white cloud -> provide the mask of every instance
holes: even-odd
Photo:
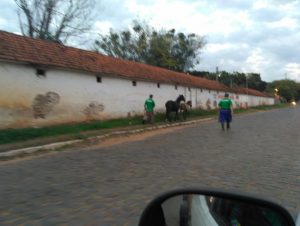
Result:
[[[214,12],[209,16],[206,16],[206,20],[199,26],[199,30],[204,28],[206,34],[216,34],[220,33],[226,36],[243,26],[250,26],[251,24],[248,20],[246,12],[242,12],[236,13],[229,11],[218,10]]]
[[[206,47],[206,51],[211,53],[215,53],[223,50],[229,49],[233,47],[233,44],[222,44],[216,43],[218,44],[208,44]]]
[[[111,27],[112,27],[112,23],[109,21],[97,21],[94,25],[93,29],[95,33],[96,32],[102,34],[108,34]]]
[[[244,11],[236,12],[231,9],[221,9],[215,8],[215,6],[204,1],[201,2],[197,1],[186,2],[178,0],[154,0],[151,5],[144,5],[142,1],[132,0],[128,0],[123,3],[132,14],[135,14],[149,21],[151,25],[155,27],[174,28],[177,30],[196,33],[200,35],[204,35],[216,33],[222,33],[226,35],[234,31],[241,26],[249,26],[252,24],[248,17],[247,13]]]
[[[7,23],[5,19],[4,18],[0,18],[0,27],[5,27],[3,26]]]
[[[290,79],[296,80],[300,81],[300,64],[298,63],[287,63],[289,64],[285,65],[285,68],[284,68],[286,72],[287,77]]]
[[[202,27],[203,21],[205,22],[207,18],[203,15],[196,12],[200,5],[201,4],[197,3],[190,3],[188,4],[182,1],[177,0],[173,1],[167,0],[160,0],[152,1],[152,5],[144,5],[142,1],[131,0],[127,0],[124,4],[129,11],[139,17],[144,19],[149,22],[152,26],[159,28],[165,28],[167,29],[176,28],[176,30],[183,30],[187,31],[192,27],[194,31],[197,30],[197,26]]]
[[[266,1],[262,0],[257,0],[259,1],[255,1],[253,4],[253,9],[257,10],[258,9],[263,9],[270,8],[272,5]]]
[[[211,43],[213,44],[208,43],[205,48],[205,52],[212,54],[221,54],[226,51],[226,55],[228,51],[232,51],[235,54],[237,54],[236,51],[241,51],[246,50],[249,48],[248,44],[244,43],[237,45],[234,43]]]
[[[251,52],[246,61],[247,67],[254,72],[260,72],[263,66],[264,65],[268,64],[268,63],[267,59],[263,56],[263,52],[262,49],[258,48],[256,48]]]
[[[270,28],[283,28],[294,29],[298,28],[298,21],[295,19],[289,18],[285,17],[287,18],[282,18],[281,20],[270,23],[269,24]]]

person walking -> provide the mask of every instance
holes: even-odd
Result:
[[[153,95],[151,94],[150,94],[148,99],[145,101],[144,106],[145,111],[146,115],[147,121],[151,123],[154,123],[154,113],[155,103],[153,99]]]
[[[218,105],[219,107],[219,121],[221,124],[222,129],[224,132],[225,128],[225,121],[226,123],[226,127],[228,131],[230,128],[230,123],[232,120],[233,109],[232,105],[233,105],[232,101],[229,97],[228,93],[225,93],[224,98],[220,101]]]

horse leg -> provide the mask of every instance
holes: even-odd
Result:
[[[185,112],[184,108],[181,112],[181,120],[184,121],[185,119]]]

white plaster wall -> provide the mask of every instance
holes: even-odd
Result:
[[[219,97],[220,95],[224,96],[224,94],[225,93],[212,90],[202,89],[198,88],[194,88],[190,91],[192,91],[192,99],[193,107],[197,108],[208,109],[212,109],[216,108],[217,105],[220,98]]]
[[[149,94],[153,94],[156,105],[156,111],[165,111],[165,102],[169,100],[175,100],[180,94],[184,94],[187,100],[191,100],[194,107],[207,108],[210,104],[210,108],[214,108],[216,103],[224,96],[224,92],[210,91],[205,89],[185,87],[178,85],[176,90],[174,85],[160,83],[160,88],[158,88],[157,83],[141,81],[136,81],[137,85],[133,86],[131,80],[124,79],[117,77],[110,77],[102,75],[102,82],[98,83],[96,79],[96,75],[87,73],[52,69],[47,69],[45,78],[36,76],[36,69],[31,66],[18,64],[0,62],[0,128],[36,126],[41,126],[62,123],[82,121],[93,119],[103,119],[121,117],[126,117],[130,115],[143,114],[143,109],[144,101],[148,98]],[[259,103],[256,97],[250,97],[252,105]],[[58,100],[47,102],[49,95],[53,100],[53,95]]]
[[[247,95],[245,95],[241,94],[240,96],[239,94],[239,99],[235,101],[238,103],[238,106],[235,107],[245,108],[249,106],[250,106],[249,103],[249,99]]]
[[[0,128],[13,127],[37,126],[78,121],[83,121],[89,119],[103,119],[121,117],[143,113],[143,109],[144,101],[153,93],[157,111],[164,111],[165,102],[169,100],[175,100],[179,94],[184,94],[185,87],[178,85],[176,90],[175,85],[165,84],[161,84],[159,89],[156,83],[138,81],[136,86],[132,86],[132,81],[115,77],[102,76],[102,82],[97,84],[96,75],[85,73],[58,70],[50,69],[46,71],[46,77],[40,77],[36,76],[36,69],[30,66],[7,63],[0,63],[0,64],[0,79],[1,83],[0,96]],[[45,96],[49,92],[59,94],[59,102],[52,107],[51,111],[46,114],[44,118],[39,117],[35,119],[33,105],[34,101],[39,94]]]

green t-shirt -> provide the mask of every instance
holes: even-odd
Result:
[[[155,106],[155,102],[152,100],[154,99],[148,98],[145,102],[146,111],[149,112],[153,112],[153,110]]]
[[[221,109],[225,109],[229,110],[231,108],[232,104],[232,103],[231,99],[227,98],[225,98],[221,100],[218,105]]]

